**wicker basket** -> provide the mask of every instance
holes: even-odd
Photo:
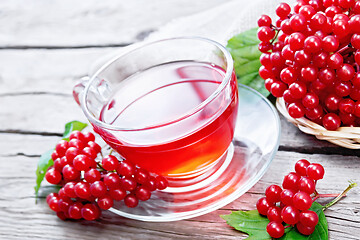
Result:
[[[289,115],[283,98],[277,98],[276,102],[276,106],[280,113],[289,121],[299,128],[302,132],[313,135],[318,139],[322,140],[326,140],[332,143],[346,148],[353,149],[360,149],[360,127],[341,127],[335,131],[331,131],[327,130],[323,127],[303,117],[303,118],[294,119]]]

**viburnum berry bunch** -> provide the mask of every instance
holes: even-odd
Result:
[[[360,1],[350,0],[297,0],[292,12],[290,6],[286,3],[281,3],[276,9],[276,14],[279,18],[274,24],[268,15],[262,15],[258,20],[258,37],[260,41],[259,49],[262,53],[260,60],[262,65],[259,70],[259,74],[265,81],[265,87],[275,97],[284,97],[289,115],[294,118],[300,118],[304,116],[314,122],[324,126],[327,130],[335,130],[342,126],[360,126]]]
[[[91,132],[85,133],[78,131],[74,131],[70,134],[69,141],[61,140],[56,146],[54,151],[51,156],[54,162],[53,166],[49,167],[45,175],[45,179],[51,184],[62,186],[58,193],[52,193],[48,195],[46,199],[47,203],[52,210],[56,212],[58,217],[63,220],[68,219],[77,219],[94,220],[100,217],[102,210],[106,210],[110,208],[114,205],[114,201],[122,201],[128,207],[133,208],[137,206],[140,200],[143,201],[150,199],[152,191],[165,189],[168,184],[166,178],[148,172],[148,171],[133,164],[127,160],[121,159],[113,155],[109,155],[102,157],[102,149],[95,141],[95,137]]]
[[[256,206],[259,213],[267,217],[270,221],[266,229],[270,237],[279,238],[284,235],[285,228],[283,223],[288,224],[288,226],[292,226],[296,225],[297,230],[304,235],[308,235],[312,234],[319,220],[318,215],[313,211],[309,210],[313,202],[313,196],[315,200],[317,193],[315,188],[317,180],[323,179],[324,173],[324,169],[322,165],[315,163],[311,163],[305,159],[301,159],[295,163],[295,172],[291,172],[285,176],[282,185],[283,189],[277,185],[271,185],[265,189],[265,197],[258,199]]]

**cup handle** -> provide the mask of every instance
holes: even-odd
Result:
[[[90,78],[87,76],[83,77],[79,80],[79,81],[73,88],[73,97],[75,101],[76,101],[79,106],[81,106],[80,99],[81,95],[83,92],[85,88],[88,83]]]

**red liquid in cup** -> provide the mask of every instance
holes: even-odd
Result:
[[[167,176],[171,174],[183,174],[198,170],[209,165],[219,158],[226,150],[232,140],[236,121],[238,97],[236,76],[233,72],[230,82],[230,92],[226,96],[223,92],[220,97],[209,103],[204,109],[194,113],[194,109],[214,92],[222,82],[225,73],[222,68],[210,64],[190,61],[168,63],[157,66],[135,74],[126,80],[126,89],[119,88],[101,111],[100,120],[104,122],[121,128],[140,129],[144,130],[119,131],[103,129],[97,126],[93,127],[104,139],[108,144],[125,158],[152,172]],[[155,88],[148,87],[160,81],[162,83]],[[125,96],[131,96],[132,99],[124,101]],[[192,114],[185,118],[185,114]],[[147,88],[152,91],[144,90]]]

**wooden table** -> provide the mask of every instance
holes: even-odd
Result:
[[[245,239],[246,235],[236,231],[226,225],[219,215],[228,213],[232,210],[254,210],[257,199],[261,197],[266,187],[271,184],[280,184],[284,175],[293,169],[294,164],[298,159],[305,158],[323,164],[326,169],[325,179],[319,182],[318,191],[322,193],[339,193],[348,186],[347,180],[360,181],[360,151],[344,149],[304,134],[285,120],[281,119],[282,132],[280,147],[268,171],[255,186],[237,200],[218,210],[197,218],[167,223],[150,223],[126,219],[108,212],[104,213],[100,220],[92,222],[80,221],[60,221],[47,206],[42,197],[35,205],[34,189],[36,165],[40,155],[45,151],[55,145],[61,135],[65,123],[74,119],[87,121],[70,94],[75,81],[87,74],[90,65],[101,57],[131,43],[140,41],[152,33],[153,37],[176,33],[180,35],[198,33],[222,41],[219,36],[227,38],[230,33],[250,26],[240,25],[237,13],[245,1],[201,0],[179,0],[94,1],[17,1],[5,0],[0,2],[0,202],[0,239],[173,239]],[[360,239],[360,188],[356,188],[349,193],[347,197],[325,212],[329,223],[330,239]],[[248,12],[249,17],[254,20],[259,13]],[[221,24],[233,29],[220,28]]]

